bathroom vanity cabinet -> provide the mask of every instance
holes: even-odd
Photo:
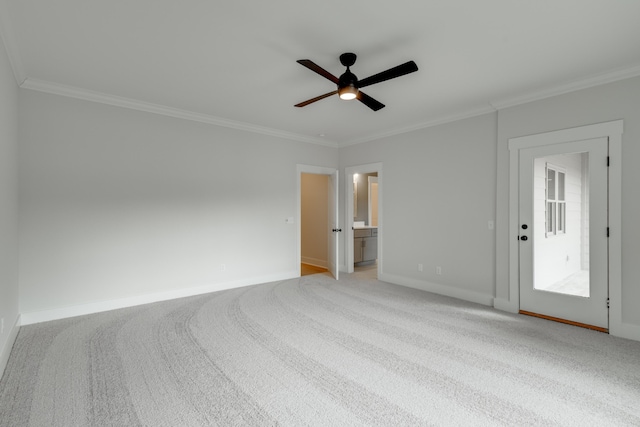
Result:
[[[362,263],[377,260],[377,241],[378,231],[377,227],[366,227],[362,228],[354,228],[354,263]]]

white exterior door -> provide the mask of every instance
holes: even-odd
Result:
[[[336,170],[329,176],[328,197],[328,215],[329,221],[328,240],[328,268],[330,272],[338,281],[339,277],[339,234],[341,230],[339,227],[338,202],[338,171]]]
[[[527,312],[601,328],[608,329],[608,169],[607,165],[608,145],[607,137],[519,149],[519,223],[520,311]]]

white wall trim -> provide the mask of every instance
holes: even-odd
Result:
[[[411,132],[482,115],[487,114],[503,109],[528,103],[564,94],[640,76],[640,64],[629,67],[621,68],[547,88],[522,94],[514,97],[490,100],[484,105],[448,115],[434,118],[428,121],[367,136],[338,143],[340,147],[345,147]]]
[[[518,150],[524,148],[530,148],[553,144],[584,140],[615,135],[621,136],[623,132],[623,120],[615,120],[617,121],[606,122],[566,129],[512,138],[508,142],[508,146],[509,150]]]
[[[519,301],[515,301],[506,299],[498,298],[494,298],[493,305],[496,309],[512,313],[519,313]]]
[[[255,277],[226,282],[211,284],[142,295],[119,299],[95,302],[35,312],[21,313],[21,324],[26,325],[96,313],[157,302],[198,295],[225,290],[290,279],[297,277],[296,272],[292,271],[286,273]]]
[[[573,81],[536,91],[534,91],[521,95],[515,97],[505,98],[491,102],[491,105],[497,109],[503,109],[532,102],[564,94],[594,87],[618,81],[640,76],[640,64],[634,66],[617,69],[585,78]]]
[[[18,315],[9,333],[6,341],[4,345],[0,351],[0,379],[2,377],[10,356],[10,354],[16,339],[20,328],[21,321],[21,317],[22,316]]]
[[[8,6],[6,1],[0,1],[0,38],[6,50],[10,65],[12,69],[17,86],[19,86],[26,80],[26,76],[17,44],[14,37],[11,23],[9,16]]]
[[[338,143],[340,147],[346,147],[372,141],[412,132],[427,128],[433,127],[462,120],[495,112],[495,108],[489,104],[456,113],[453,114],[436,117],[428,121],[419,123],[374,134],[360,138],[350,140]]]
[[[638,341],[640,341],[640,328],[638,325],[634,325],[627,323],[621,322],[623,323],[618,324],[615,329],[615,333],[610,330],[610,334],[622,338]]]
[[[640,337],[640,325],[624,324],[622,317],[622,172],[622,135],[624,131],[623,120],[607,122],[513,138],[508,140],[510,162],[509,204],[509,300],[501,300],[498,304],[505,308],[519,307],[519,255],[517,239],[519,229],[518,225],[519,149],[604,137],[609,139],[609,154],[611,165],[609,172],[609,225],[611,232],[609,239],[609,295],[610,299],[609,322],[609,331],[611,335],[626,337]]]
[[[338,144],[325,138],[316,138],[252,124],[218,117],[146,102],[64,85],[35,79],[27,78],[20,86],[21,88],[31,90],[98,103],[155,114],[239,130],[300,142],[322,145],[332,147],[338,147]]]
[[[421,290],[445,296],[480,304],[487,306],[494,306],[494,297],[490,295],[462,289],[435,283],[395,275],[383,274],[379,276],[379,280],[390,283]]]
[[[328,268],[328,264],[327,260],[323,260],[309,257],[301,257],[301,262],[305,264],[317,267],[324,268]]]
[[[37,91],[151,113],[261,134],[301,142],[333,147],[346,147],[415,131],[478,116],[495,112],[495,111],[567,93],[639,76],[640,72],[640,65],[616,70],[557,86],[527,93],[516,97],[490,101],[476,107],[454,113],[433,118],[427,121],[385,131],[346,141],[332,141],[325,138],[313,137],[247,123],[146,102],[31,78],[24,74],[17,49],[11,44],[11,38],[3,36],[18,85],[22,88]]]

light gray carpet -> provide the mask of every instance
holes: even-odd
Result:
[[[515,426],[532,425],[619,426],[640,424],[640,343],[545,320],[506,314],[493,309],[371,280],[357,280],[354,274],[337,282],[322,274],[47,323],[22,327],[0,384],[0,426],[181,426],[288,425],[292,426],[501,425]]]

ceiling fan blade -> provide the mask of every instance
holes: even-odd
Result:
[[[295,107],[303,107],[312,103],[328,97],[338,93],[338,91],[337,90],[319,96],[300,103],[295,105]]]
[[[338,84],[339,80],[336,76],[332,75],[332,74],[316,64],[312,61],[307,59],[299,60],[297,62],[302,65],[309,69],[326,78],[336,84]]]
[[[361,80],[358,83],[358,88],[364,87],[408,74],[414,72],[418,70],[418,68],[414,61],[409,61],[405,63],[392,68],[369,77]]]
[[[378,111],[386,106],[373,98],[367,95],[361,91],[359,91],[357,97],[358,100],[374,111]]]

